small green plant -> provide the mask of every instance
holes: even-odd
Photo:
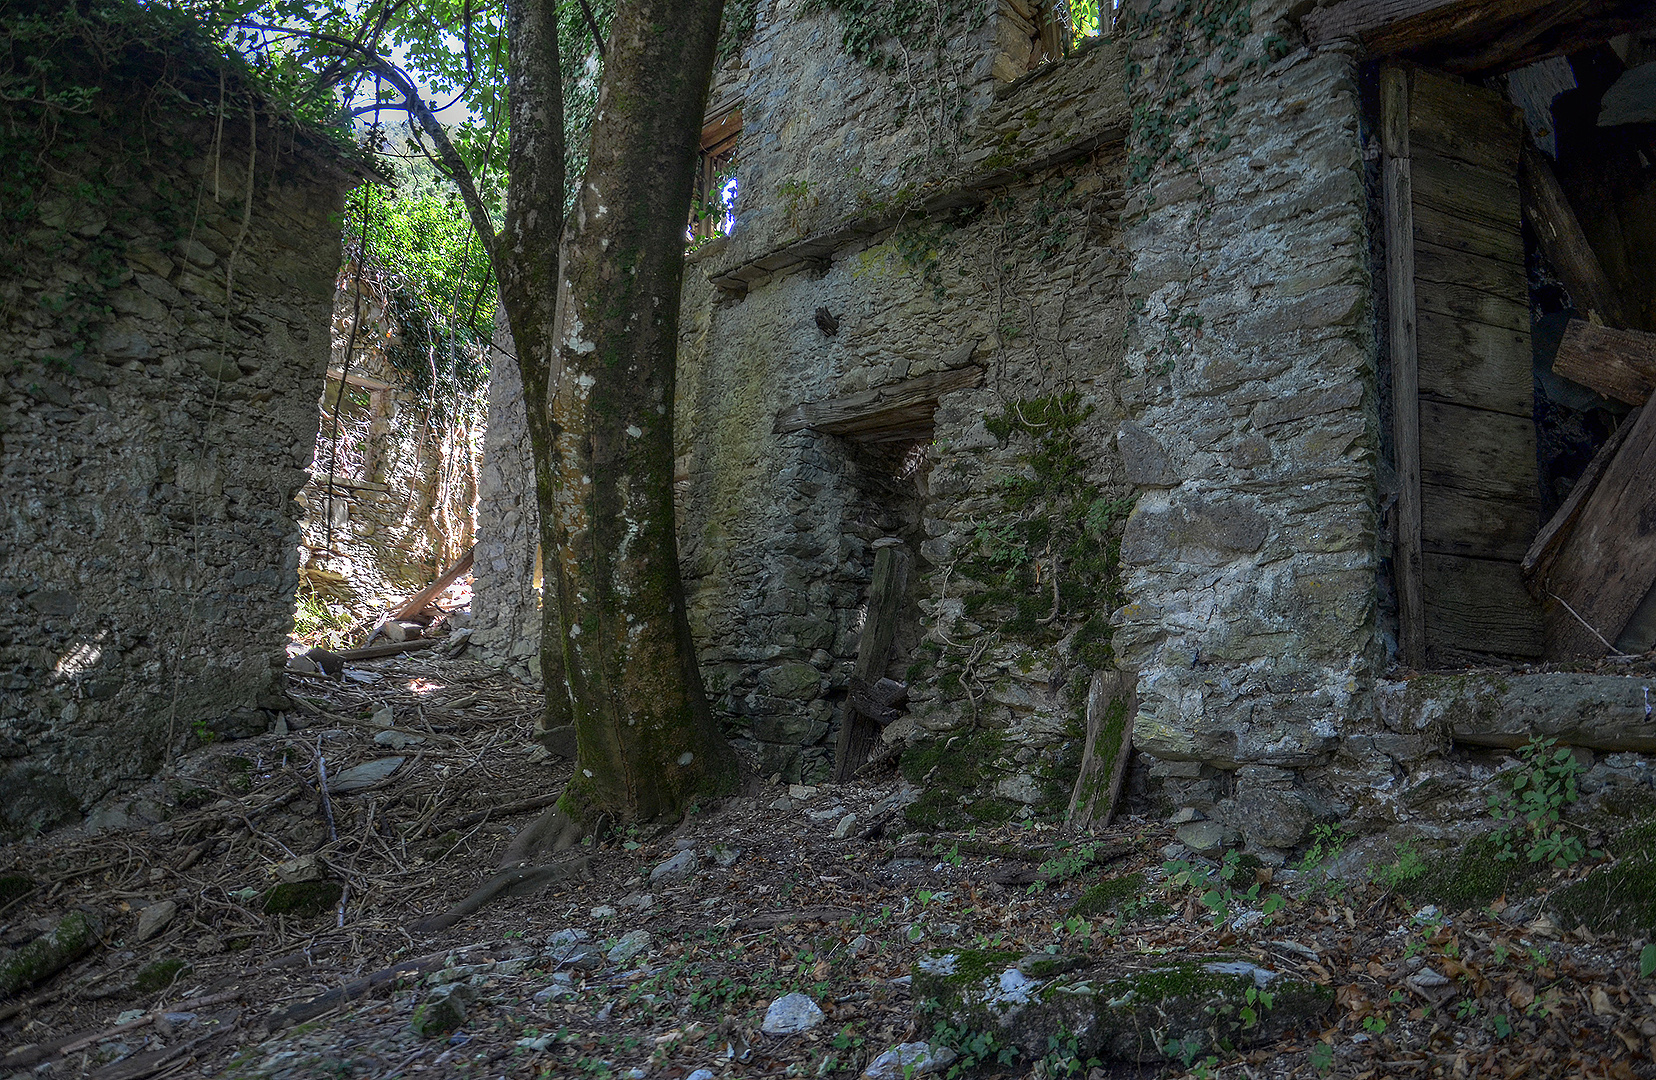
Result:
[[[1425,873],[1426,863],[1421,855],[1411,842],[1405,842],[1398,845],[1393,861],[1377,870],[1377,879],[1389,890],[1395,890],[1399,885],[1417,880]]]
[[[1268,926],[1274,921],[1274,915],[1286,906],[1286,899],[1279,893],[1271,893],[1261,897],[1262,884],[1256,881],[1244,889],[1236,888],[1234,882],[1243,868],[1240,854],[1234,850],[1226,852],[1217,868],[1180,860],[1171,860],[1164,863],[1162,869],[1167,876],[1163,888],[1171,892],[1194,892],[1198,894],[1198,902],[1210,912],[1215,928],[1224,926],[1237,908],[1251,908],[1257,904]]]
[[[1500,848],[1497,857],[1503,861],[1517,861],[1521,848],[1530,863],[1548,862],[1556,868],[1568,867],[1589,854],[1581,839],[1562,822],[1562,810],[1579,799],[1577,782],[1584,768],[1568,747],[1558,748],[1556,739],[1535,737],[1518,750],[1522,765],[1512,778],[1510,792],[1492,792],[1487,802],[1495,818],[1504,824],[1493,836]]]
[[[1641,978],[1649,978],[1652,974],[1656,974],[1656,943],[1647,943],[1642,948],[1639,957],[1639,969]]]
[[[1273,995],[1266,991],[1255,987],[1249,987],[1246,992],[1244,1004],[1239,1013],[1240,1018],[1245,1026],[1251,1027],[1256,1025],[1264,1013],[1274,1006]]]
[[[1493,1014],[1489,1020],[1490,1027],[1497,1039],[1505,1039],[1511,1034],[1512,1026],[1508,1017],[1503,1014]]]
[[[1384,1033],[1389,1025],[1385,1018],[1376,1014],[1364,1017],[1362,1024],[1363,1029],[1369,1034],[1377,1036]]]
[[[1334,1048],[1329,1042],[1319,1041],[1311,1049],[1309,1057],[1310,1063],[1318,1073],[1325,1073],[1332,1068],[1334,1060]]]

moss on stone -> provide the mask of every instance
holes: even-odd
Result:
[[[35,882],[27,876],[22,874],[13,873],[0,875],[0,908],[8,905],[31,891],[35,888]]]
[[[156,961],[140,969],[134,981],[134,988],[141,993],[154,993],[171,986],[177,978],[191,970],[183,960],[175,958],[168,958]]]
[[[1083,892],[1070,909],[1069,914],[1087,917],[1094,917],[1114,914],[1125,904],[1143,895],[1147,887],[1145,875],[1140,871],[1113,878],[1107,878]]]
[[[933,830],[954,830],[976,823],[994,823],[1009,819],[1018,807],[1005,800],[982,794],[1000,773],[995,764],[1005,756],[1005,740],[999,731],[982,728],[925,741],[904,752],[901,766],[905,776],[926,793],[904,811],[906,818],[913,824]]]
[[[1399,883],[1398,890],[1413,900],[1435,903],[1451,910],[1483,908],[1500,896],[1515,896],[1531,892],[1545,880],[1549,872],[1548,866],[1531,864],[1521,858],[1509,861],[1499,858],[1502,850],[1490,835],[1485,835],[1474,839],[1458,850],[1451,849],[1435,858],[1427,857],[1425,871],[1416,880]]]
[[[8,994],[49,977],[98,945],[99,926],[95,919],[82,912],[71,912],[52,929],[31,942],[0,958],[0,995]]]
[[[306,881],[277,884],[265,894],[263,905],[266,912],[272,914],[286,914],[301,918],[311,918],[333,909],[343,895],[343,887],[339,882],[325,881]]]
[[[1550,896],[1549,905],[1566,926],[1573,927],[1579,923],[1596,932],[1645,933],[1656,931],[1656,821],[1647,821],[1616,836],[1609,844],[1608,851],[1614,858],[1613,863],[1593,869],[1585,878],[1557,890]]]

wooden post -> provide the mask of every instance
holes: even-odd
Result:
[[[877,683],[883,675],[900,615],[906,587],[909,555],[899,540],[877,548],[865,623],[860,637],[854,679],[864,685]],[[834,781],[848,781],[866,761],[880,735],[881,727],[877,720],[864,714],[848,697],[837,744]]]
[[[1425,621],[1421,537],[1419,378],[1415,289],[1414,238],[1409,136],[1410,114],[1408,71],[1390,66],[1381,73],[1381,135],[1383,155],[1384,214],[1393,417],[1393,441],[1398,490],[1395,512],[1393,567],[1399,607],[1399,649],[1404,665],[1419,668],[1425,660]]]
[[[1520,173],[1524,212],[1545,255],[1564,282],[1576,304],[1590,308],[1606,324],[1624,328],[1627,324],[1618,293],[1609,281],[1547,159],[1525,140]]]
[[[1073,832],[1107,827],[1112,819],[1131,753],[1132,724],[1137,711],[1136,676],[1127,672],[1109,670],[1094,673],[1090,684],[1086,711],[1087,729],[1082,761],[1066,815],[1066,827]]]

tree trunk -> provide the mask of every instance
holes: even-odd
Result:
[[[587,174],[566,230],[559,285],[557,354],[547,382],[552,442],[553,543],[547,545],[547,574],[559,580],[565,654],[578,746],[575,776],[559,807],[574,820],[650,820],[680,813],[697,794],[726,788],[734,781],[736,762],[707,705],[688,627],[677,555],[673,497],[673,405],[680,288],[699,133],[719,27],[723,0],[622,0],[610,28]]]
[[[553,478],[554,445],[545,404],[555,353],[553,345],[560,237],[563,229],[565,188],[562,96],[556,0],[511,0],[508,12],[510,138],[504,226],[493,247],[495,270],[522,380],[535,474],[542,552],[554,551],[556,506]],[[573,719],[565,670],[556,575],[543,575],[541,673],[545,694],[544,729],[568,725]]]

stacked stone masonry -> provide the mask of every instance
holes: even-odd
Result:
[[[9,259],[0,290],[0,474],[5,492],[0,538],[0,832],[30,831],[66,820],[121,782],[152,773],[172,745],[211,733],[233,736],[264,730],[287,701],[279,679],[293,617],[299,538],[293,503],[315,443],[339,250],[337,216],[356,165],[318,138],[260,113],[251,131],[247,101],[234,81],[220,143],[207,110],[181,106],[159,115],[144,106],[153,86],[108,86],[96,129],[69,124],[58,132],[48,180],[18,231],[5,237]],[[198,102],[219,100],[217,75],[208,86],[174,86]]]

